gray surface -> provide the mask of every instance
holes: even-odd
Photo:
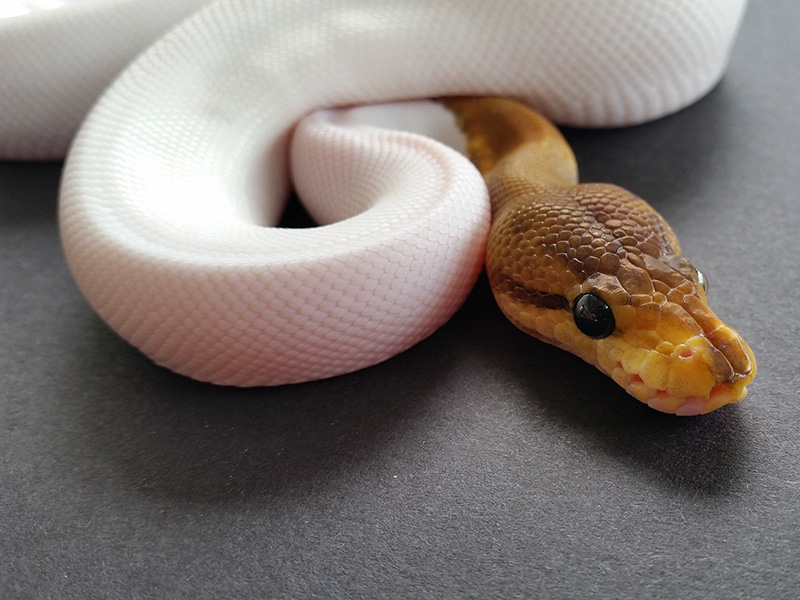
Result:
[[[585,178],[612,180],[651,200],[671,221],[692,261],[710,276],[714,308],[749,339],[759,360],[759,374],[746,401],[704,417],[683,419],[660,415],[629,398],[590,366],[517,333],[498,313],[482,280],[462,312],[429,340],[377,368],[323,382],[276,389],[237,390],[198,384],[157,368],[110,332],[94,315],[75,289],[61,254],[55,221],[59,166],[0,164],[0,540],[0,597],[4,598],[421,597],[797,598],[800,593],[800,409],[797,402],[798,266],[800,217],[796,203],[800,150],[800,6],[793,0],[753,1],[725,81],[705,99],[677,115],[645,126],[620,131],[570,132]]]

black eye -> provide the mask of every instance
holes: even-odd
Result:
[[[611,308],[599,297],[593,294],[587,293],[577,297],[573,305],[573,316],[575,324],[581,332],[590,337],[598,339],[609,336],[615,329],[615,320]]]
[[[707,294],[709,285],[706,277],[703,272],[695,268],[696,273],[697,277],[698,283],[703,290]]]

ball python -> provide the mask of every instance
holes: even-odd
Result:
[[[736,332],[717,319],[708,307],[701,275],[682,255],[673,231],[642,199],[611,185],[577,183],[574,158],[556,129],[544,118],[498,96],[516,98],[559,123],[577,126],[624,126],[655,119],[682,108],[706,93],[721,77],[744,6],[744,0],[591,2],[579,0],[392,2],[388,0],[225,0],[208,5],[164,35],[122,72],[87,115],[66,159],[60,195],[59,219],[66,257],[79,287],[95,310],[116,332],[161,365],[199,380],[231,385],[277,385],[335,376],[383,361],[431,334],[463,303],[484,264],[500,308],[523,331],[572,352],[607,373],[633,396],[657,410],[682,415],[705,413],[743,398],[756,369],[752,351]],[[432,139],[375,127],[341,127],[326,109],[418,98],[438,98],[466,136],[467,150],[478,168]],[[275,228],[291,185],[290,175],[321,226],[303,231]]]

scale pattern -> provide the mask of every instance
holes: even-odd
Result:
[[[0,152],[0,159],[43,160],[63,158],[81,122],[99,95],[131,60],[172,26],[206,4],[209,0],[116,0],[112,2],[99,2],[95,0],[66,0],[62,3],[42,2],[43,8],[12,16],[0,16]],[[35,1],[24,5],[37,5]]]

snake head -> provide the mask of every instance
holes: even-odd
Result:
[[[610,376],[630,394],[658,411],[684,415],[704,414],[744,398],[757,369],[753,352],[736,331],[719,320],[708,306],[704,278],[681,254],[677,238],[662,217],[641,199],[623,189],[608,184],[585,184],[571,187],[542,190],[517,203],[511,202],[496,214],[487,252],[487,270],[498,304],[509,319],[525,332],[576,354]]]
[[[624,260],[618,275],[612,282],[606,274],[590,277],[580,287],[571,306],[580,307],[586,297],[608,299],[614,330],[605,337],[593,339],[586,335],[576,343],[584,357],[610,376],[630,394],[656,410],[681,415],[704,414],[745,397],[748,385],[755,375],[756,365],[752,350],[736,331],[721,321],[708,307],[705,291],[693,267],[683,258],[675,259],[681,268],[673,270],[660,260],[645,255],[643,268]],[[573,319],[580,331],[582,320],[595,318],[602,310],[589,314],[573,308]],[[648,277],[653,291],[632,293],[624,286],[647,285]],[[635,285],[628,277],[636,279]]]

